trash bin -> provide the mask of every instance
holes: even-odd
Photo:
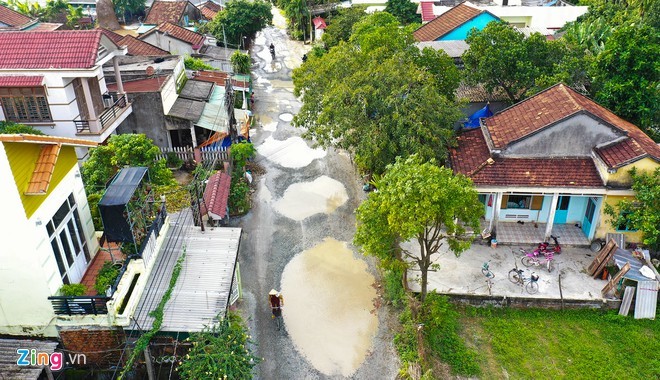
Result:
[[[497,241],[496,239],[492,239],[491,242],[491,247],[493,248],[497,248]]]

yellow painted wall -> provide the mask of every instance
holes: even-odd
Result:
[[[69,146],[63,146],[59,154],[47,192],[43,195],[24,195],[26,191],[42,147],[40,144],[6,142],[4,145],[7,156],[24,209],[27,218],[30,218],[53,190],[77,162],[77,158],[74,147]]]
[[[623,233],[625,237],[626,242],[634,242],[639,243],[642,238],[642,233],[638,231],[634,232],[628,232],[618,231],[612,226],[610,222],[612,218],[604,213],[605,205],[606,204],[614,206],[620,201],[626,199],[634,199],[634,197],[616,196],[605,196],[601,206],[599,222],[594,235],[595,238],[605,239],[607,233]]]
[[[606,177],[605,182],[609,184],[611,183],[618,184],[624,184],[631,185],[631,178],[629,172],[634,166],[638,171],[643,172],[650,172],[654,170],[658,167],[660,167],[660,163],[648,157],[638,161],[620,168],[613,174],[609,174],[605,172]]]

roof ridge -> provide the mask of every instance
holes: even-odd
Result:
[[[561,82],[556,85],[561,89],[574,105],[576,108],[581,109],[588,112],[588,110],[581,104],[575,99],[574,95],[576,92],[571,89],[569,90],[568,86],[565,85],[565,84]]]

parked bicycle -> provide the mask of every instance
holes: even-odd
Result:
[[[538,282],[539,276],[532,272],[531,276],[528,278],[524,276],[524,270],[517,267],[517,262],[515,262],[515,268],[511,269],[508,274],[509,280],[513,283],[519,285],[525,289],[529,294],[535,294],[539,291],[539,287]]]
[[[554,256],[552,252],[545,252],[542,258],[537,254],[532,253],[528,253],[524,256],[521,259],[522,264],[527,267],[535,266],[539,267],[541,266],[545,266],[550,274],[551,271],[552,273]]]
[[[483,275],[486,277],[486,282],[488,289],[489,296],[490,295],[492,295],[493,277],[494,279],[495,275],[489,268],[490,260],[488,261],[483,263],[481,270]]]

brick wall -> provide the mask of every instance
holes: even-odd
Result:
[[[117,365],[126,340],[126,337],[122,328],[76,328],[74,329],[61,329],[59,332],[63,347],[68,352],[86,354],[87,366],[93,366],[102,368]]]

